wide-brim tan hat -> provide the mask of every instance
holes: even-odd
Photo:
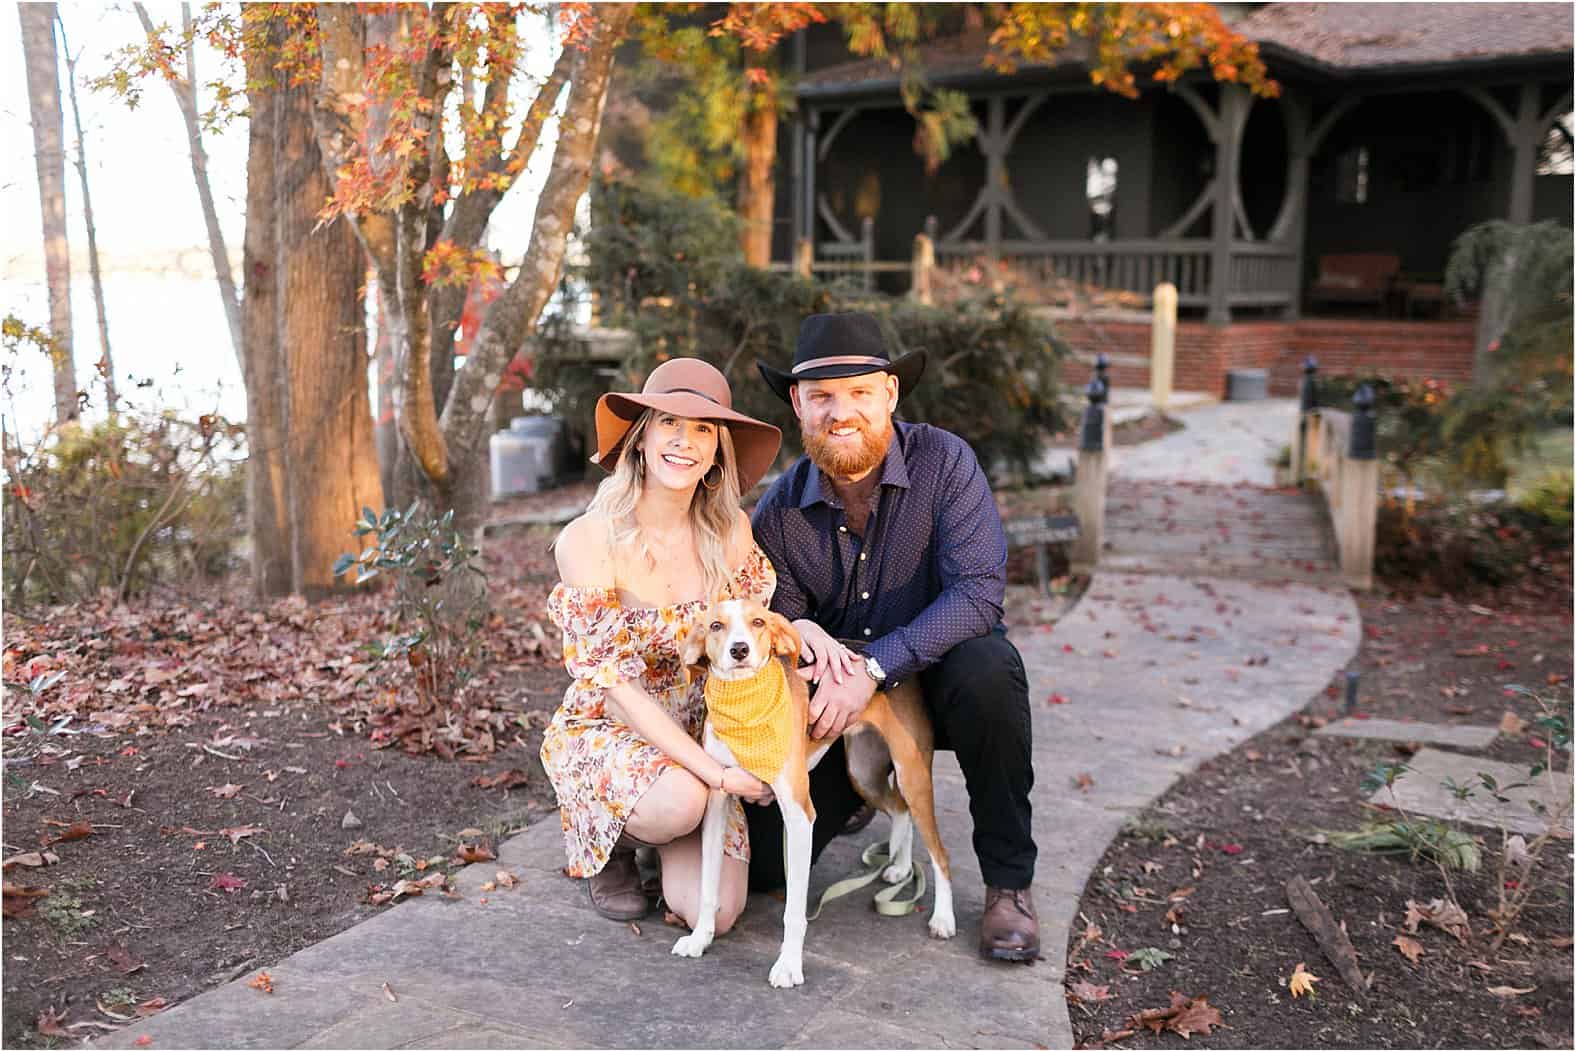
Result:
[[[749,491],[769,470],[781,445],[781,431],[775,426],[732,410],[731,388],[723,374],[707,362],[694,358],[673,358],[661,364],[649,374],[640,393],[607,393],[598,400],[595,411],[598,451],[590,460],[609,471],[616,465],[627,432],[644,410],[651,409],[690,419],[705,419],[722,423],[729,428],[735,451],[741,493]]]

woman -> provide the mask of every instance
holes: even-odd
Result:
[[[687,685],[678,652],[694,614],[720,593],[768,602],[777,581],[772,567],[756,546],[739,495],[753,487],[774,460],[782,438],[777,428],[731,410],[731,389],[721,373],[700,359],[671,359],[652,371],[640,394],[605,394],[596,405],[598,452],[592,460],[610,471],[584,515],[567,525],[555,543],[561,581],[549,598],[549,614],[563,631],[565,666],[575,678],[544,737],[542,760],[558,794],[570,876],[585,877],[593,908],[610,919],[635,920],[648,910],[633,856],[635,846],[655,846],[660,854],[663,894],[669,908],[692,924],[698,912],[701,856],[699,826],[710,789],[761,804],[772,802],[771,789],[741,768],[721,765],[698,744],[705,716],[701,682]],[[717,931],[727,931],[743,907],[747,886],[748,842],[742,807],[730,799]]]

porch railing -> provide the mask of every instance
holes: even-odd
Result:
[[[984,241],[935,241],[931,253],[916,249],[910,260],[884,261],[874,259],[873,238],[867,228],[858,242],[818,242],[811,253],[807,242],[801,242],[795,263],[772,264],[774,268],[808,274],[852,277],[869,289],[876,274],[909,272],[913,289],[930,289],[930,268],[960,278],[985,261],[996,259],[1024,281],[1049,286],[1059,282],[1135,295],[1147,303],[1156,285],[1167,281],[1177,289],[1179,307],[1207,308],[1214,279],[1211,241],[1204,239],[1163,239],[1098,242],[1071,240],[1003,240],[994,249]],[[1290,308],[1296,304],[1298,275],[1296,256],[1288,249],[1276,244],[1241,241],[1232,243],[1227,272],[1230,283],[1227,300],[1232,307]]]

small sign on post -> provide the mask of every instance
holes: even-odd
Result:
[[[1048,545],[1074,542],[1080,537],[1079,521],[1076,515],[1044,515],[1006,520],[1003,524],[1010,547],[1035,546],[1038,585],[1042,593],[1049,594],[1050,588],[1049,559]]]

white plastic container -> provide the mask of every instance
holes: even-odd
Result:
[[[546,447],[539,437],[519,433],[512,429],[496,432],[489,438],[489,455],[492,499],[496,500],[539,492],[546,472],[541,457]]]

